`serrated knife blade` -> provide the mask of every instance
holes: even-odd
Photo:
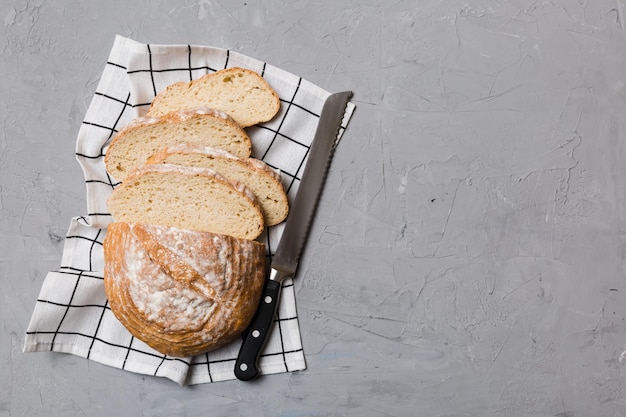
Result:
[[[279,243],[272,259],[270,272],[265,284],[256,314],[245,333],[235,366],[235,376],[242,381],[250,381],[259,375],[257,362],[271,329],[278,304],[283,280],[294,276],[298,266],[299,259],[303,249],[336,144],[337,137],[348,102],[352,96],[352,91],[331,94],[324,103],[315,135],[310,148],[308,158],[296,196],[291,208]]]

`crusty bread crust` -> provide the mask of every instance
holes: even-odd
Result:
[[[190,357],[222,346],[238,337],[249,324],[255,312],[262,290],[265,273],[265,246],[260,242],[222,235],[146,224],[112,223],[108,227],[104,243],[105,268],[104,285],[110,308],[119,321],[136,337],[163,354],[179,357]]]
[[[289,208],[288,199],[281,180],[280,174],[262,161],[254,158],[240,158],[220,149],[200,146],[193,144],[180,144],[163,149],[148,160],[147,164],[157,164],[161,163],[192,166],[212,169],[229,180],[237,181],[244,184],[255,194],[263,211],[266,226],[272,226],[280,223],[287,217]]]
[[[154,98],[148,111],[147,115],[153,117],[161,115],[175,110],[198,106],[206,106],[222,110],[231,116],[241,127],[246,127],[271,120],[278,112],[280,108],[280,98],[263,77],[254,71],[237,67],[233,67],[207,74],[189,82],[178,82],[168,86]]]
[[[108,148],[104,159],[107,172],[118,181],[123,181],[129,174],[142,165],[153,155],[160,150],[168,146],[183,143],[192,143],[204,146],[210,146],[223,149],[239,157],[245,158],[250,156],[252,148],[251,141],[247,133],[227,113],[207,107],[200,106],[173,111],[157,117],[141,117],[133,120],[114,136]]]

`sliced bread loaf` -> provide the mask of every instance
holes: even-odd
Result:
[[[107,202],[109,211],[115,222],[130,222],[154,224],[229,235],[238,238],[255,239],[262,233],[264,226],[263,215],[259,204],[253,193],[241,183],[227,180],[213,170],[168,164],[150,164],[139,168],[117,187],[113,190]]]
[[[271,120],[276,115],[280,108],[280,101],[278,95],[258,73],[247,69],[234,67],[208,74],[189,82],[178,82],[169,86],[155,97],[148,112],[148,116],[154,117],[180,109],[198,106],[206,106],[221,110],[230,115],[240,126],[245,127]]]
[[[262,161],[254,158],[239,158],[223,150],[209,147],[204,147],[191,144],[184,144],[167,147],[149,159],[147,163],[163,163],[212,169],[229,180],[233,180],[245,184],[256,196],[263,212],[266,226],[273,226],[283,221],[288,213],[288,199],[282,184],[280,175],[270,167]]]
[[[206,107],[195,107],[187,109],[175,111],[156,117],[144,117],[133,120],[114,137],[105,155],[105,166],[110,175],[118,181],[123,181],[132,171],[145,163],[149,157],[165,147],[180,143],[192,143],[221,148],[239,157],[248,157],[251,153],[251,141],[246,132],[226,113]]]

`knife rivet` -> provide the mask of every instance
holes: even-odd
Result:
[[[240,369],[241,371],[245,371],[249,368],[248,367],[246,363],[242,363],[241,365],[240,363]]]
[[[254,330],[252,333],[252,335],[254,338],[258,338],[260,336],[260,332],[258,330]]]
[[[266,304],[270,304],[272,301],[272,297],[270,296],[265,296],[264,301]]]

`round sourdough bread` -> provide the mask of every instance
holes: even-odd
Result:
[[[209,147],[205,147],[192,144],[181,144],[172,146],[164,149],[149,159],[147,163],[162,163],[198,167],[212,169],[229,180],[238,181],[250,189],[255,195],[262,209],[266,226],[273,226],[283,221],[288,213],[288,199],[283,187],[280,174],[262,161],[254,158],[239,158],[223,150]]]
[[[225,112],[205,107],[196,107],[169,112],[158,117],[141,117],[133,120],[119,132],[115,135],[106,152],[104,161],[108,173],[118,181],[123,181],[132,171],[146,162],[148,158],[160,150],[168,146],[180,143],[191,143],[223,149],[239,157],[249,157],[251,153],[251,140],[245,131]]]
[[[208,74],[189,82],[180,82],[172,84],[156,95],[148,111],[149,116],[158,116],[175,110],[198,106],[206,106],[221,110],[230,115],[240,126],[245,127],[271,120],[278,112],[280,108],[280,100],[278,95],[262,77],[254,71],[237,67],[233,67]]]
[[[104,242],[105,269],[104,274],[104,287],[112,312],[131,334],[162,354],[180,357],[189,357],[220,347],[238,337],[250,323],[261,295],[265,273],[265,246],[260,242],[217,234],[153,225],[120,222],[109,224]]]
[[[154,224],[229,235],[237,238],[255,239],[262,233],[264,226],[263,214],[255,195],[243,184],[228,180],[214,171],[209,169],[167,164],[149,164],[138,169],[113,190],[107,201],[108,209],[115,222],[133,222]]]

